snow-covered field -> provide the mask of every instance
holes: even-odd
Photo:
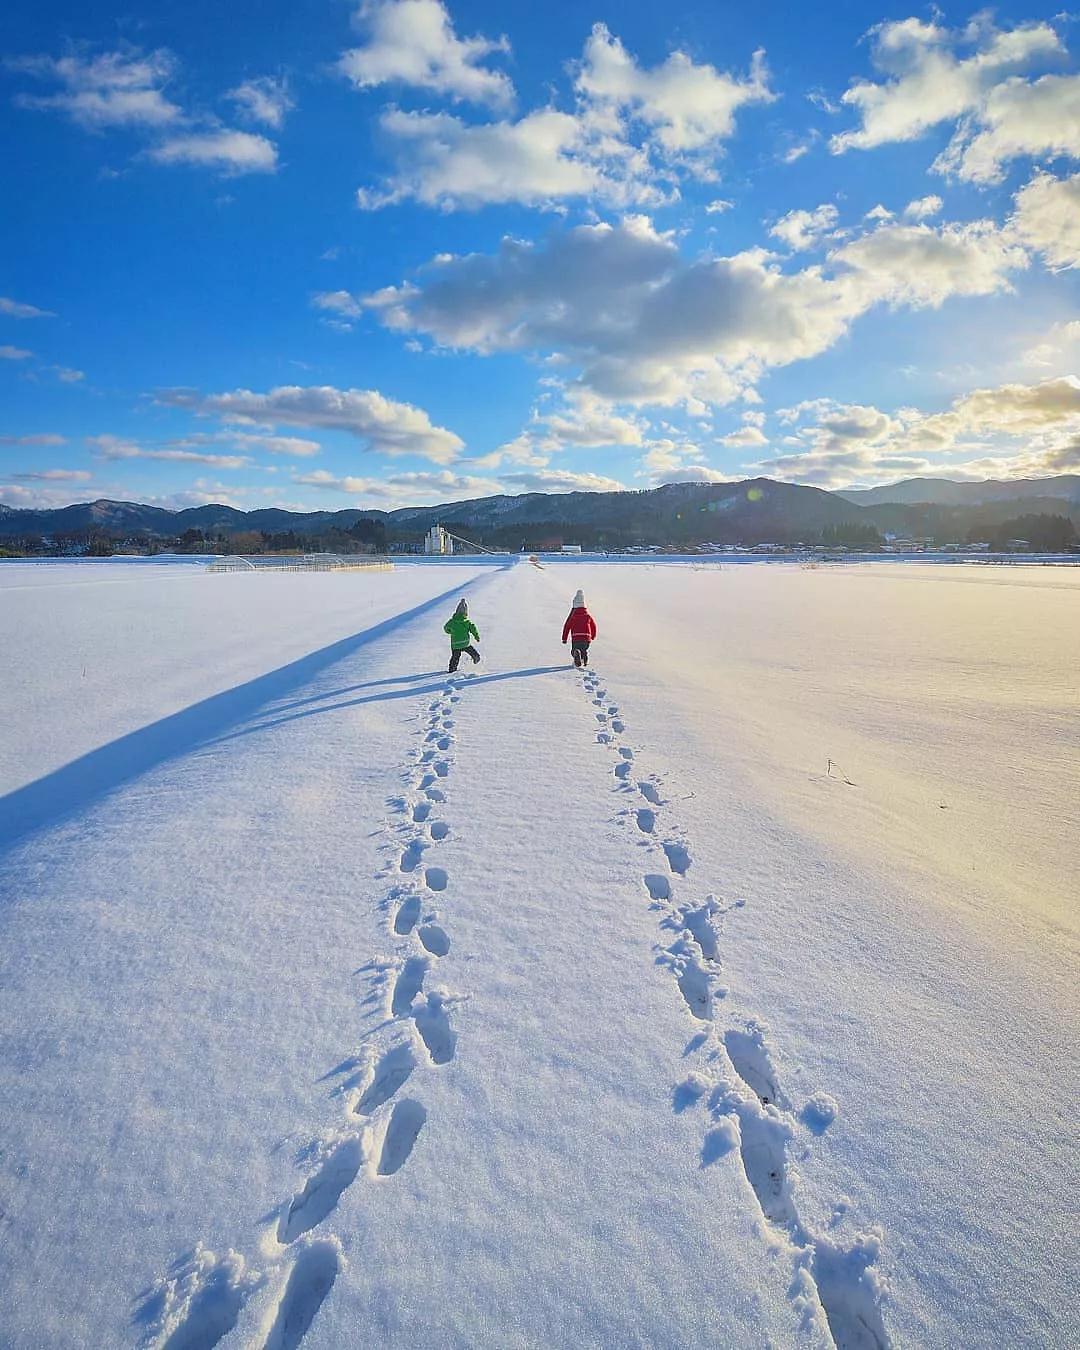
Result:
[[[1077,1344],[1079,1023],[1077,854],[1080,841],[1080,572],[1068,569],[632,565],[582,564],[418,565],[386,573],[209,576],[191,567],[91,563],[0,571],[0,1347],[36,1347],[684,1347],[1069,1347]],[[572,592],[582,584],[601,630],[588,675],[570,670],[558,638]],[[484,664],[447,679],[442,623],[463,594],[481,631]]]

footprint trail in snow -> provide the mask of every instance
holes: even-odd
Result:
[[[454,763],[455,727],[454,709],[469,676],[447,677],[442,693],[428,705],[418,748],[404,770],[410,791],[390,804],[398,819],[386,826],[386,845],[395,859],[383,872],[394,879],[384,898],[390,936],[398,941],[397,956],[373,967],[388,986],[388,1021],[380,1030],[380,1049],[347,1059],[334,1073],[361,1070],[335,1093],[346,1100],[345,1119],[341,1132],[312,1146],[318,1162],[296,1194],[281,1205],[276,1231],[277,1253],[261,1271],[233,1251],[220,1259],[200,1247],[153,1288],[147,1300],[155,1321],[146,1343],[158,1350],[210,1350],[239,1325],[253,1291],[277,1279],[281,1291],[261,1350],[298,1350],[345,1264],[337,1237],[307,1238],[330,1221],[345,1194],[362,1176],[376,1184],[390,1184],[417,1148],[429,1115],[419,1098],[399,1096],[406,1083],[416,1090],[424,1072],[435,1072],[453,1060],[458,1040],[450,1019],[455,998],[445,990],[430,988],[436,965],[451,952],[451,938],[433,899],[448,892],[451,881],[448,869],[432,861],[433,851],[450,836],[450,826],[432,813],[445,803]]]
[[[659,912],[661,930],[676,937],[659,948],[658,963],[669,969],[696,1031],[687,1049],[700,1067],[672,1092],[675,1111],[702,1109],[706,1114],[699,1165],[708,1168],[735,1154],[766,1227],[786,1245],[793,1268],[789,1296],[802,1313],[804,1323],[831,1337],[838,1350],[890,1350],[892,1343],[881,1315],[888,1291],[879,1268],[880,1234],[875,1230],[847,1240],[814,1230],[801,1219],[792,1182],[791,1155],[796,1142],[805,1153],[803,1129],[819,1135],[833,1120],[837,1109],[831,1099],[816,1093],[797,1116],[775,1070],[766,1027],[755,1018],[745,1017],[725,1029],[718,1025],[718,1010],[728,991],[720,984],[720,923],[727,909],[711,894],[697,900],[681,897],[692,871],[693,857],[689,843],[672,822],[656,775],[641,776],[633,748],[620,742],[626,723],[619,705],[608,701],[608,692],[593,669],[582,673],[581,686],[604,730],[595,738],[613,754],[614,792],[649,804],[629,806],[621,813],[652,860],[640,876],[652,910]]]

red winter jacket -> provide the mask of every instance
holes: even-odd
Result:
[[[568,636],[573,640],[591,640],[595,638],[597,633],[597,624],[584,606],[572,609],[564,625],[562,637],[563,644],[567,641]]]

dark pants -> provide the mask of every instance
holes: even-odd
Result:
[[[588,653],[590,644],[590,640],[586,638],[573,638],[571,644],[571,650],[575,666],[588,666]]]
[[[469,645],[464,648],[452,650],[448,669],[449,673],[453,673],[457,670],[462,655],[466,653],[471,656],[474,663],[480,662],[480,655],[473,646]]]

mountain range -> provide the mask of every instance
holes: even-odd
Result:
[[[617,492],[531,493],[385,511],[368,509],[302,512],[271,508],[244,511],[219,503],[173,511],[151,505],[101,500],[46,511],[0,506],[0,538],[102,534],[114,539],[175,539],[192,529],[212,536],[256,530],[270,535],[285,532],[316,539],[366,520],[382,522],[389,540],[416,540],[436,523],[473,536],[489,546],[539,547],[558,538],[587,545],[690,542],[747,543],[814,540],[825,531],[864,527],[904,534],[962,538],[970,528],[990,528],[1008,519],[1035,514],[1067,515],[1080,526],[1080,474],[1033,480],[989,480],[980,483],[933,479],[910,479],[888,487],[831,491],[761,478],[729,483],[673,483],[652,490]]]

